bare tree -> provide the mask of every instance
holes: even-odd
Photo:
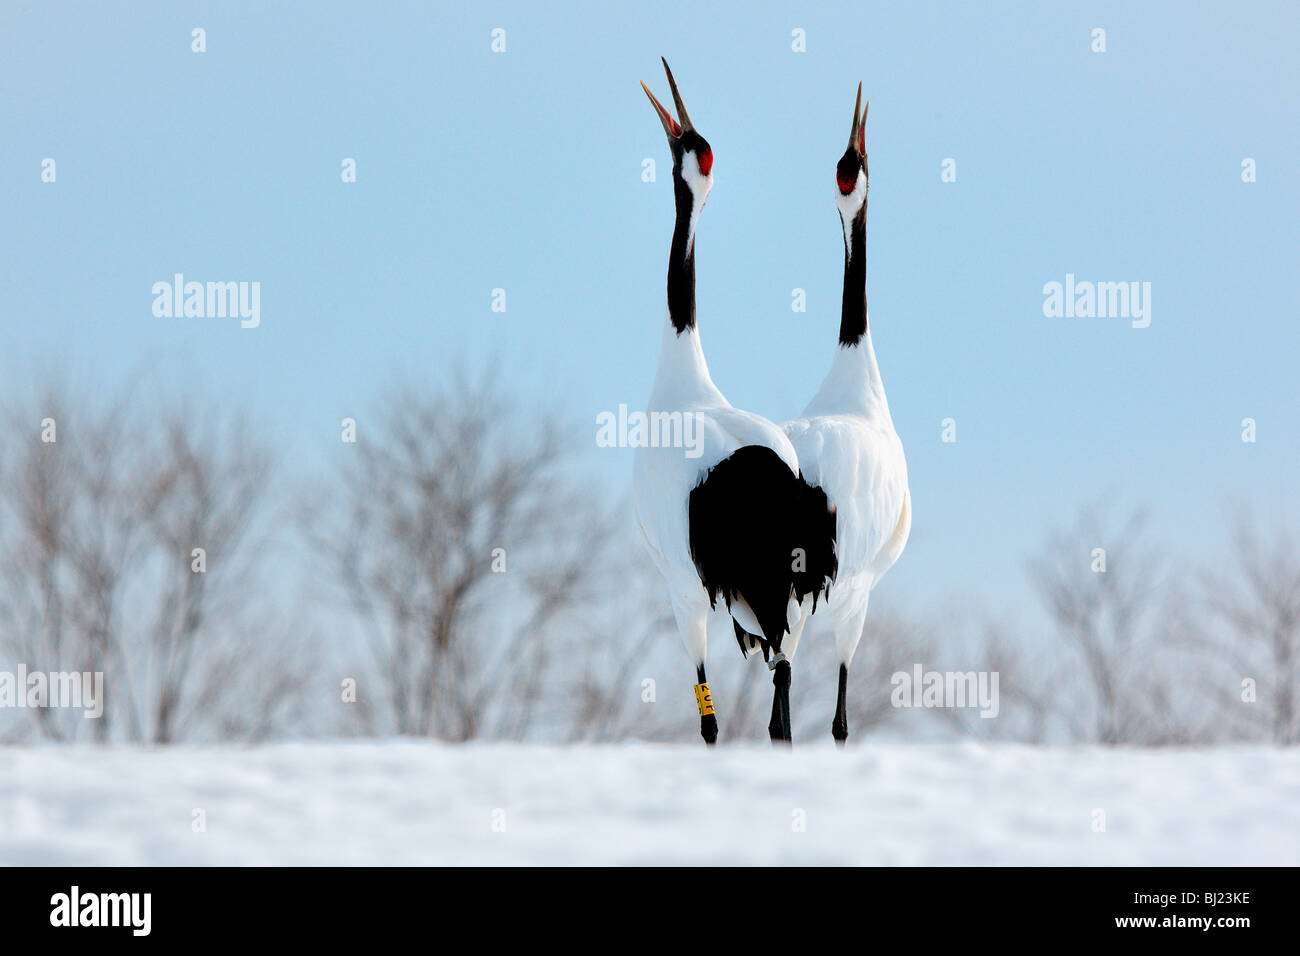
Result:
[[[7,457],[0,461],[0,491],[7,519],[0,526],[5,533],[0,558],[0,571],[4,586],[0,590],[0,631],[4,648],[18,663],[62,659],[72,611],[68,599],[69,563],[65,557],[70,503],[75,497],[75,475],[55,444],[40,440],[42,433],[57,440],[57,421],[66,421],[63,404],[56,396],[48,392],[38,404],[44,414],[34,415],[31,409],[12,410],[7,425],[15,436],[25,431],[27,440],[6,442]],[[58,739],[63,733],[51,710],[41,709],[32,712],[42,736]]]
[[[237,697],[241,671],[256,667],[262,645],[241,623],[261,602],[264,589],[257,572],[266,544],[264,527],[253,533],[268,510],[269,456],[237,418],[203,425],[197,415],[170,401],[146,407],[129,390],[100,405],[61,390],[49,390],[38,400],[13,406],[7,419],[12,455],[0,464],[0,512],[8,516],[0,561],[0,647],[33,670],[104,673],[106,705],[103,716],[92,723],[95,738],[167,743],[192,733],[218,735],[241,723],[240,712],[263,709],[268,702]],[[41,734],[58,740],[82,733],[80,716],[42,707],[32,711]]]
[[[1267,736],[1280,745],[1293,745],[1300,739],[1300,543],[1292,530],[1279,525],[1264,533],[1247,516],[1237,516],[1232,537],[1233,550],[1230,568],[1209,570],[1203,575],[1206,600],[1213,615],[1228,629],[1220,645],[1224,650],[1223,659],[1233,673],[1233,684],[1251,679],[1257,686],[1257,700],[1239,686],[1232,689],[1241,692],[1251,707],[1243,711],[1249,715],[1258,706],[1267,716]]]
[[[695,720],[672,720],[673,709],[658,706],[657,679],[662,667],[672,674],[681,655],[676,646],[679,637],[665,596],[658,587],[659,575],[645,556],[640,544],[627,535],[619,554],[629,558],[620,576],[627,584],[617,601],[606,603],[603,613],[597,608],[581,634],[585,651],[580,680],[568,697],[573,706],[566,739],[571,743],[582,741],[610,742],[628,738],[647,740],[687,739],[697,733]],[[648,581],[657,587],[644,587]]]
[[[246,425],[240,420],[204,427],[194,424],[201,419],[194,413],[176,412],[165,423],[162,465],[142,487],[146,507],[145,530],[166,565],[180,557],[181,573],[162,573],[149,639],[156,669],[147,724],[150,740],[171,743],[186,717],[184,705],[187,700],[202,701],[207,712],[217,709],[228,683],[198,672],[196,665],[211,646],[205,642],[209,620],[218,615],[227,616],[261,584],[240,561],[253,557],[259,543],[246,541],[265,501],[270,467],[269,453],[251,439]],[[194,570],[198,549],[202,549],[204,564],[210,558],[214,566],[199,573]],[[191,697],[195,678],[199,679],[198,693]]]
[[[997,674],[995,714],[986,718],[984,709],[971,706],[938,708],[934,713],[963,735],[981,739],[998,739],[1042,743],[1047,741],[1059,716],[1052,688],[1058,688],[1064,683],[1061,664],[1042,648],[1034,648],[1011,639],[1005,626],[998,623],[972,621],[951,613],[941,627],[945,639],[934,644],[936,670],[975,674],[977,680],[986,678],[992,691],[992,675]],[[972,646],[960,640],[964,625],[977,628]]]
[[[304,527],[313,549],[326,560],[320,575],[335,585],[357,615],[375,674],[394,732],[462,741],[485,736],[523,740],[536,726],[568,720],[577,707],[555,683],[581,685],[585,653],[571,641],[590,610],[619,586],[611,547],[613,518],[596,497],[573,481],[567,442],[553,415],[521,407],[488,378],[473,382],[461,376],[445,389],[429,393],[410,387],[394,389],[380,414],[359,422],[357,443],[344,445],[338,479],[305,515]]]
[[[1217,722],[1211,715],[1221,711],[1222,700],[1191,699],[1190,690],[1200,686],[1204,662],[1196,654],[1202,649],[1193,633],[1181,627],[1188,598],[1173,584],[1184,573],[1170,574],[1156,551],[1146,544],[1146,515],[1138,510],[1117,524],[1095,508],[1086,507],[1073,530],[1055,534],[1041,555],[1030,564],[1030,573],[1061,639],[1077,663],[1058,678],[1053,690],[1056,713],[1074,740],[1152,745],[1189,743],[1208,740],[1217,734]]]

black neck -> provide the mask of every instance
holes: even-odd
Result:
[[[679,176],[675,175],[676,222],[672,241],[667,278],[667,296],[670,321],[678,335],[696,327],[695,294],[695,267],[693,238],[690,233],[690,221],[694,203],[693,196],[688,186]]]
[[[868,321],[865,289],[866,269],[866,204],[864,203],[847,230],[850,241],[846,246],[840,334],[839,341],[842,346],[854,346],[858,344],[867,330]]]

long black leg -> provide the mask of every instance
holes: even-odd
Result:
[[[789,698],[790,676],[789,672],[790,664],[786,662],[787,675],[784,688],[782,692],[783,700],[783,719],[784,739],[787,744],[792,743],[791,711],[790,707]]]
[[[832,734],[837,743],[841,747],[845,746],[848,734],[846,699],[847,681],[847,665],[841,663],[839,673],[837,706],[832,726]]]
[[[697,669],[697,685],[696,689],[697,705],[700,712],[701,734],[707,745],[715,745],[718,734],[718,724],[713,709],[710,690],[709,692],[704,666],[700,665]]]
[[[789,702],[789,690],[791,678],[790,664],[787,660],[779,659],[775,662],[773,679],[774,691],[772,712],[769,727],[770,740],[779,743],[790,743],[791,737]]]

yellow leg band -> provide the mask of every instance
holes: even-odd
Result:
[[[706,682],[695,685],[694,689],[699,713],[701,717],[714,714],[709,684]]]

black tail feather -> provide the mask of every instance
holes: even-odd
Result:
[[[798,524],[797,540],[801,541],[805,558],[804,569],[793,573],[793,586],[796,597],[801,603],[806,595],[812,595],[814,614],[819,598],[828,593],[838,571],[838,559],[836,553],[836,532],[837,516],[822,488],[810,486],[801,476],[797,481],[794,511]]]
[[[738,597],[746,602],[760,625],[765,658],[769,647],[779,653],[784,634],[788,632],[786,609],[791,592],[800,601],[810,593],[816,598],[836,574],[835,517],[822,490],[812,487],[794,474],[774,450],[761,446],[744,446],[714,467],[691,493],[689,501],[689,529],[691,556],[713,606],[721,594],[729,610]],[[736,625],[737,640],[746,651],[742,628]]]

